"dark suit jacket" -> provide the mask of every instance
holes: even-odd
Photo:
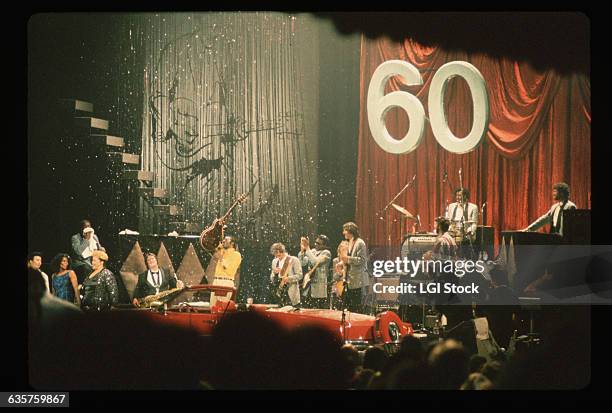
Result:
[[[138,275],[138,281],[134,291],[133,298],[142,298],[151,295],[156,294],[156,290],[154,286],[150,284],[147,278],[148,274],[148,270]],[[159,292],[165,291],[171,289],[176,288],[177,284],[177,280],[173,275],[168,273],[167,271],[160,268],[160,273],[162,277],[162,281],[159,290]]]

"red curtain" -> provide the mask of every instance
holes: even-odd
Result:
[[[431,231],[435,216],[443,214],[447,202],[454,202],[453,188],[441,181],[446,170],[453,187],[459,186],[458,169],[462,169],[464,186],[471,191],[470,201],[480,206],[487,201],[484,224],[495,227],[497,245],[500,230],[522,229],[552,206],[552,184],[563,181],[570,185],[570,199],[580,208],[590,208],[591,174],[591,139],[590,78],[578,74],[561,76],[553,70],[538,72],[527,63],[424,46],[410,40],[399,43],[384,39],[370,40],[363,38],[361,45],[361,99],[356,199],[356,221],[369,244],[383,246],[390,240],[396,247],[401,240],[398,212],[380,213],[386,204],[416,175],[415,185],[402,194],[396,202],[415,215],[419,214],[425,230]],[[372,138],[367,120],[366,103],[368,86],[373,73],[380,64],[391,59],[405,60],[418,68],[423,78],[423,86],[406,86],[399,77],[390,78],[385,93],[397,90],[407,91],[418,97],[427,112],[427,98],[431,79],[436,70],[445,63],[458,60],[470,62],[479,69],[486,81],[490,108],[489,128],[483,144],[470,153],[459,155],[448,152],[437,143],[428,124],[421,145],[412,153],[400,156],[384,152]],[[466,136],[472,125],[472,101],[467,83],[457,76],[448,85],[445,100],[447,123],[456,136]],[[386,124],[391,136],[402,137],[408,129],[409,119],[400,109],[392,109],[387,115]]]

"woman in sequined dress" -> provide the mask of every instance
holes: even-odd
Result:
[[[93,252],[92,261],[93,272],[87,277],[83,283],[83,291],[82,308],[86,311],[101,311],[110,310],[111,306],[118,304],[119,298],[119,294],[117,282],[113,274],[109,269],[105,268],[105,265],[108,260],[108,255],[103,251],[97,250]]]

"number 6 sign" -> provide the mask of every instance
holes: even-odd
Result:
[[[433,133],[438,143],[448,151],[459,154],[470,152],[480,144],[487,131],[489,115],[488,98],[485,81],[478,69],[469,63],[461,61],[454,61],[446,64],[439,68],[432,78],[428,97],[429,119]],[[384,87],[391,76],[400,75],[405,79],[407,85],[423,85],[422,77],[414,65],[402,60],[391,60],[383,63],[375,71],[369,85],[367,100],[368,121],[373,138],[382,149],[392,154],[406,154],[416,149],[422,140],[425,123],[425,111],[420,101],[413,95],[407,92],[397,91],[384,95]],[[466,81],[471,92],[473,107],[473,121],[471,131],[464,139],[457,138],[448,127],[444,110],[444,96],[449,80],[456,76],[460,76]],[[385,114],[393,107],[400,107],[406,112],[410,120],[410,128],[402,139],[397,140],[390,136],[385,124]]]

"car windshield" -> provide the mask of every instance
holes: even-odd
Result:
[[[210,302],[210,291],[202,290],[185,290],[168,302],[168,308],[178,307],[180,303],[201,304]]]

